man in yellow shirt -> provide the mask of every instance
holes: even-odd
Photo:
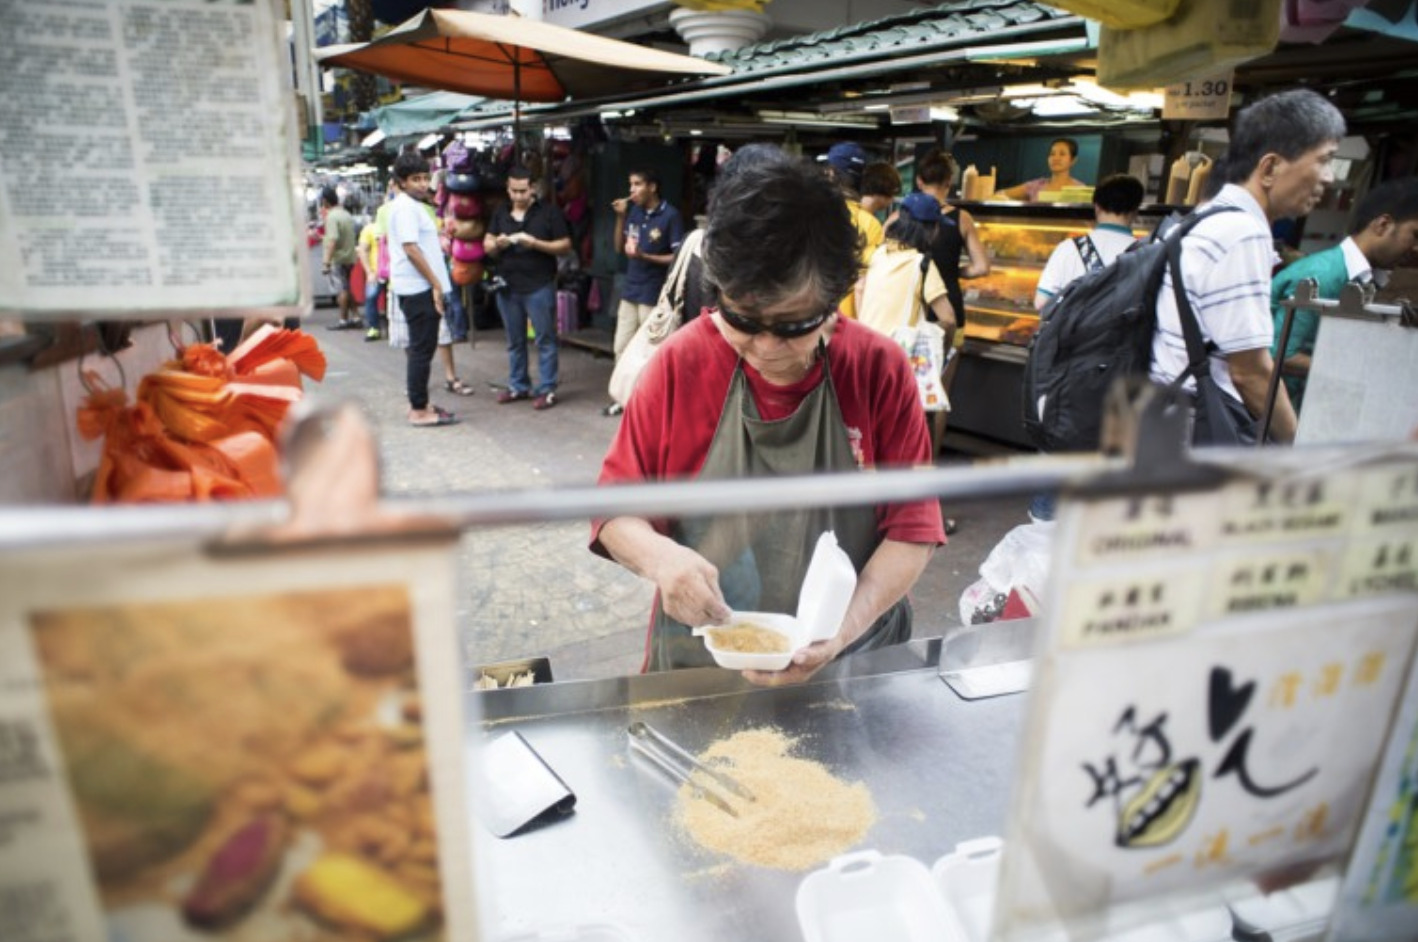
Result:
[[[861,271],[865,269],[877,247],[883,243],[883,228],[873,215],[861,206],[860,191],[863,170],[867,162],[867,154],[861,146],[852,142],[837,142],[820,160],[826,163],[830,175],[842,190],[851,218],[862,242],[859,259]],[[840,301],[839,312],[847,318],[856,318],[854,293],[850,292]]]

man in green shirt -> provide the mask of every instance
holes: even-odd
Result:
[[[321,190],[321,209],[324,220],[323,257],[322,271],[326,274],[337,273],[339,281],[338,303],[340,314],[339,321],[328,328],[338,330],[358,328],[361,322],[353,312],[350,285],[351,273],[357,261],[357,235],[355,223],[352,217],[340,204],[339,196],[333,187],[327,186]]]
[[[1336,301],[1344,285],[1350,282],[1385,284],[1390,269],[1411,262],[1418,239],[1418,178],[1410,177],[1386,181],[1369,192],[1357,205],[1349,236],[1338,245],[1302,258],[1276,275],[1271,286],[1275,338],[1271,348],[1296,411],[1300,409],[1322,318],[1314,310],[1296,309],[1293,315],[1292,328],[1283,351],[1278,348],[1286,311],[1280,302],[1294,295],[1297,284],[1304,279],[1315,279],[1318,297]]]

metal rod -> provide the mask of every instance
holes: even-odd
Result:
[[[804,476],[442,494],[436,497],[387,497],[380,502],[385,510],[439,519],[456,529],[606,518],[617,516],[678,517],[813,507],[874,505],[934,498],[957,501],[1019,496],[1026,497],[1081,481],[1095,473],[1127,469],[1124,459],[1085,454],[1069,456],[1020,456],[1003,463]],[[288,518],[288,505],[283,501],[131,507],[56,506],[0,509],[0,549],[86,541],[108,542],[146,538],[218,538],[234,525],[274,525]]]
[[[1282,326],[1276,349],[1277,355],[1269,382],[1260,431],[1256,443],[1258,447],[1263,446],[1267,439],[1273,416],[1273,411],[1282,377],[1286,349],[1293,325],[1294,312],[1301,306],[1297,304],[1293,306],[1286,306],[1282,322]],[[1312,300],[1318,285],[1313,279],[1304,279],[1296,285],[1296,300],[1307,302]]]

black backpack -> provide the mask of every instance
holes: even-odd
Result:
[[[1166,237],[1133,246],[1108,265],[1078,277],[1047,303],[1040,315],[1040,327],[1030,344],[1023,379],[1023,428],[1028,439],[1044,452],[1095,451],[1099,446],[1105,393],[1118,377],[1147,376],[1150,371],[1157,301],[1168,259],[1167,246],[1172,238],[1180,240],[1202,219],[1237,207],[1224,206],[1185,217],[1166,231]]]

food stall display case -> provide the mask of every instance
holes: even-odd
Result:
[[[1052,251],[1061,241],[1088,233],[1095,222],[1091,204],[1036,204],[1016,202],[967,202],[959,205],[971,214],[992,265],[988,276],[962,281],[966,310],[965,345],[952,392],[951,430],[1011,445],[1028,447],[1020,423],[1020,381],[1027,348],[1040,323],[1033,301],[1039,278]],[[1143,207],[1134,229],[1139,238],[1145,238],[1175,207],[1159,205]]]

